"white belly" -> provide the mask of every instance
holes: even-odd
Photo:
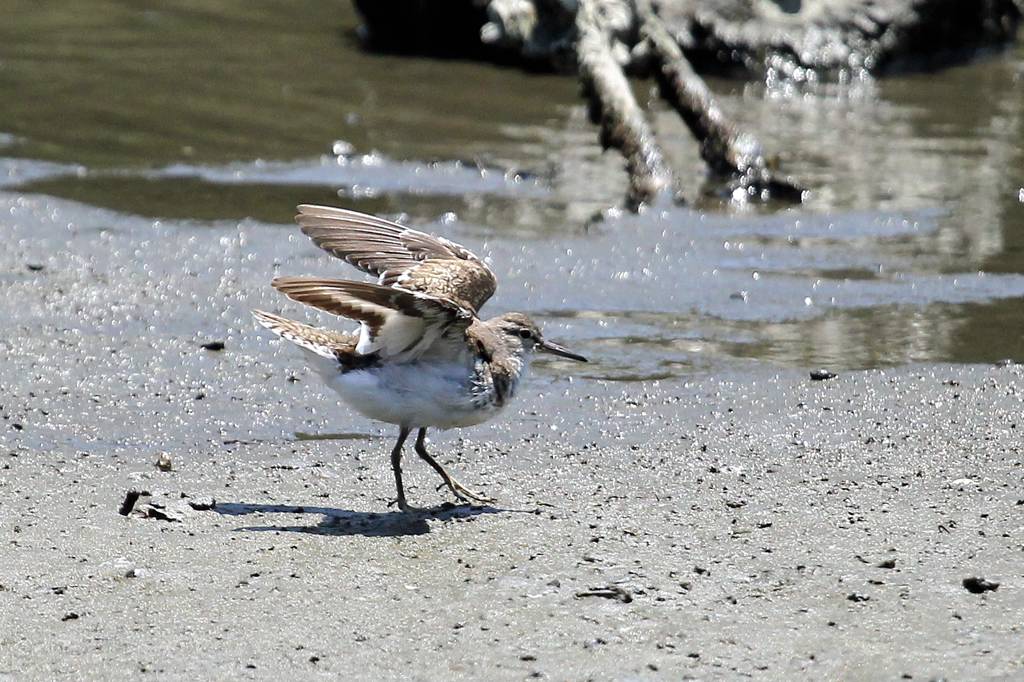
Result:
[[[501,408],[492,402],[475,399],[470,391],[471,370],[463,363],[404,363],[329,375],[324,377],[327,384],[350,406],[359,413],[372,419],[413,428],[418,427],[454,428],[470,426],[484,422],[500,412]]]

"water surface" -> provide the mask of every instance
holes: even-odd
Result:
[[[502,280],[494,310],[516,307],[538,312],[555,334],[595,358],[588,376],[626,381],[680,376],[753,361],[839,368],[879,367],[912,361],[982,362],[1024,357],[1024,53],[1020,47],[973,64],[814,93],[712,80],[725,109],[779,155],[784,168],[814,190],[803,208],[737,206],[706,194],[697,149],[680,122],[654,99],[649,83],[637,85],[693,207],[660,209],[591,223],[592,215],[620,201],[625,183],[618,157],[599,148],[572,79],[456,60],[419,59],[365,53],[354,36],[359,21],[347,3],[122,2],[94,0],[48,6],[11,0],[0,35],[0,193],[48,195],[188,229],[203,226],[213,239],[245,220],[286,226],[298,202],[325,202],[390,214],[457,237],[492,258]]]

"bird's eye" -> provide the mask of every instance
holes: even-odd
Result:
[[[518,336],[522,339],[530,339],[533,335],[532,331],[527,329],[522,329],[518,331]]]

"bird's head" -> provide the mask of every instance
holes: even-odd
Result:
[[[521,313],[507,313],[496,318],[496,328],[508,347],[513,350],[520,350],[527,354],[535,352],[544,352],[581,362],[587,362],[587,358],[572,352],[558,344],[545,340],[538,325],[526,315]]]

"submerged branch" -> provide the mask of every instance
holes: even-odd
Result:
[[[729,178],[731,187],[744,190],[748,198],[771,198],[797,202],[802,200],[803,190],[789,181],[775,178],[760,142],[750,134],[739,130],[729,121],[714,99],[710,90],[694,70],[677,43],[653,8],[650,0],[635,0],[641,34],[648,42],[661,94],[679,115],[700,144],[701,156],[715,174]]]
[[[603,148],[616,147],[625,158],[630,181],[628,201],[633,208],[653,200],[672,188],[672,174],[639,105],[634,96],[622,67],[614,57],[611,47],[611,36],[602,24],[599,14],[592,0],[581,0],[576,18],[577,39],[576,46],[579,75],[589,106],[591,120],[600,126],[600,138]]]

